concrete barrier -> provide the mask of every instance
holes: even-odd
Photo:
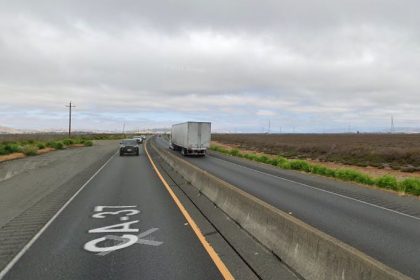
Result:
[[[343,280],[350,279],[376,279],[380,280],[397,279],[411,279],[348,245],[318,230],[253,196],[174,155],[166,149],[158,148],[152,141],[151,146],[165,161],[190,183],[197,188],[250,234],[270,250],[305,279],[339,279]]]

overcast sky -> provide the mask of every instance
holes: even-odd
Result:
[[[398,127],[420,127],[420,1],[355,0],[347,1],[288,1],[280,0],[266,1],[170,0],[166,1],[78,0],[61,1],[57,0],[0,0],[0,126],[30,129],[65,129],[67,125],[67,112],[65,106],[70,100],[77,106],[74,110],[74,129],[120,129],[125,121],[127,129],[165,127],[173,123],[190,120],[212,121],[214,130],[260,132],[267,130],[269,119],[272,132],[283,132],[367,130],[389,128],[392,114]]]

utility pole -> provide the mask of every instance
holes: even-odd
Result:
[[[394,133],[395,128],[394,125],[394,118],[392,114],[391,117],[391,133]]]
[[[125,135],[125,121],[123,124],[122,134]],[[125,137],[125,136],[124,135],[124,137]]]
[[[268,125],[268,134],[270,134],[271,126],[271,120],[269,120]]]
[[[73,103],[70,101],[69,105],[67,105],[65,106],[69,108],[69,127],[68,134],[70,138],[71,136],[71,129],[72,113],[72,108],[77,107],[71,104]]]

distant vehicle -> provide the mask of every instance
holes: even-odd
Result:
[[[142,144],[144,140],[145,139],[141,136],[137,137],[132,138],[137,141],[138,144]]]
[[[120,156],[127,154],[139,155],[139,147],[137,141],[134,139],[125,139],[120,142]]]
[[[203,156],[206,154],[206,150],[210,147],[211,133],[211,122],[186,122],[184,123],[176,124],[172,126],[171,133],[170,148],[174,150],[180,150],[182,155],[196,155]]]

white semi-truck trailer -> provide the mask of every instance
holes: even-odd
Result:
[[[172,125],[171,134],[170,149],[181,151],[182,155],[196,155],[203,156],[206,154],[206,150],[210,147],[211,135],[211,122],[187,122],[183,123]]]

